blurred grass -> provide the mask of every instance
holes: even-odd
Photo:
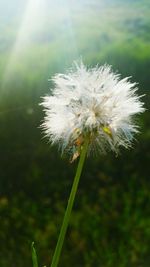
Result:
[[[83,180],[83,184],[80,188],[75,207],[72,216],[69,230],[61,259],[61,266],[139,266],[149,266],[149,238],[150,234],[149,205],[149,190],[145,182],[137,180],[137,178],[132,177],[128,181],[115,181],[110,177],[100,173],[94,176],[93,186],[87,178],[89,174],[85,174]],[[48,265],[52,256],[60,226],[63,217],[65,205],[67,201],[67,195],[62,203],[62,198],[56,191],[52,201],[51,196],[41,196],[37,201],[19,193],[10,200],[6,197],[1,198],[0,204],[3,220],[2,225],[4,230],[0,232],[2,244],[6,244],[1,249],[1,266],[5,266],[13,261],[14,266],[31,266],[30,259],[30,243],[33,239],[36,245],[41,264]],[[89,184],[89,188],[84,188],[85,182]],[[5,242],[7,237],[7,245]],[[18,255],[23,255],[23,258]]]

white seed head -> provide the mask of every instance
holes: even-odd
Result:
[[[130,147],[132,142],[134,133],[138,131],[137,126],[134,122],[134,115],[144,111],[143,104],[140,100],[140,97],[136,95],[137,88],[135,83],[130,82],[129,78],[120,79],[120,75],[116,74],[112,71],[111,67],[106,65],[89,69],[81,62],[79,64],[75,63],[75,66],[66,73],[68,74],[56,74],[52,79],[55,85],[50,96],[45,96],[41,104],[44,108],[45,112],[45,118],[42,127],[52,143],[59,143],[63,153],[66,150],[75,155],[80,155],[80,150],[84,142],[85,138],[89,137],[89,151],[97,149],[101,152],[106,152],[109,150],[118,151],[119,146]]]

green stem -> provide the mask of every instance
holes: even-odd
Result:
[[[38,267],[38,265],[37,254],[34,246],[34,242],[33,241],[31,246],[32,252],[32,257],[33,267]]]
[[[68,203],[64,217],[60,232],[55,250],[51,265],[51,267],[57,267],[58,265],[59,260],[63,244],[66,233],[68,226],[71,213],[75,197],[78,185],[82,170],[85,159],[86,154],[89,142],[89,141],[90,140],[86,139],[82,148],[80,157],[76,173],[73,184],[68,202]]]

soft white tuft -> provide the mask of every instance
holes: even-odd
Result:
[[[110,150],[117,152],[120,146],[129,147],[132,142],[134,133],[138,132],[137,127],[134,123],[134,115],[141,113],[144,111],[143,105],[136,93],[137,89],[136,84],[131,82],[129,78],[120,79],[120,75],[113,73],[111,67],[106,65],[89,69],[86,68],[82,62],[79,64],[75,63],[75,67],[66,74],[56,74],[52,79],[55,86],[50,96],[45,96],[41,104],[44,108],[45,112],[45,119],[42,126],[46,133],[52,143],[58,143],[61,145],[62,151],[67,150],[71,151],[73,154],[77,152],[84,142],[84,138],[88,136],[90,140],[89,151],[96,148],[102,152]]]

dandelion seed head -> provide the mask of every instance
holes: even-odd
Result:
[[[62,150],[62,152],[69,151],[72,153],[80,154],[80,150],[84,142],[85,138],[89,137],[89,151],[96,149],[104,153],[110,150],[118,152],[120,146],[123,146],[127,148],[131,146],[134,135],[138,131],[138,127],[134,122],[135,115],[144,111],[143,104],[140,100],[140,97],[136,94],[137,88],[138,90],[136,83],[132,83],[128,77],[123,79],[120,78],[120,75],[113,72],[110,66],[97,66],[94,68],[87,68],[81,61],[78,65],[77,61],[74,67],[65,74],[56,74],[52,79],[54,87],[50,96],[43,97],[43,102],[40,104],[44,107],[45,113],[45,117],[42,126],[51,143],[59,143]]]

